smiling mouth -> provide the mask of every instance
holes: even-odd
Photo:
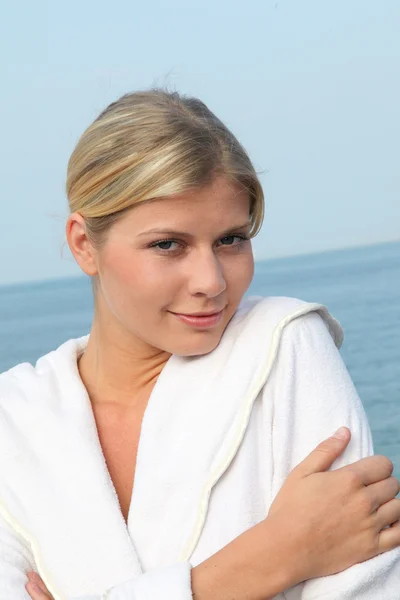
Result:
[[[199,312],[197,315],[193,315],[174,313],[170,313],[175,316],[182,322],[186,324],[194,327],[203,328],[209,328],[217,325],[221,320],[223,316],[224,308],[222,310],[216,313],[211,313],[199,315]]]
[[[218,314],[223,310],[225,309],[221,309],[216,311],[204,313],[173,313],[176,314],[187,317],[207,317],[214,316]]]

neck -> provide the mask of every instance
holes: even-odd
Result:
[[[78,367],[81,378],[88,392],[91,402],[97,406],[122,409],[144,410],[152,390],[161,372],[171,355],[165,351],[154,348],[140,341],[134,341],[120,338],[100,328],[94,323],[92,328],[87,347],[78,362]]]

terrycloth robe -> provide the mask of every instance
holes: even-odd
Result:
[[[114,600],[192,600],[190,570],[243,532],[267,517],[270,505],[290,472],[317,444],[343,425],[349,426],[353,437],[342,457],[335,462],[334,469],[374,452],[365,412],[338,351],[342,338],[342,329],[324,306],[284,297],[245,298],[228,325],[217,348],[207,355],[192,357],[171,356],[155,384],[143,418],[129,518],[126,526],[101,448],[90,400],[77,370],[77,359],[87,344],[88,336],[70,340],[37,361],[36,367],[25,362],[0,375],[0,600],[28,600],[26,571],[38,571],[55,599]],[[333,576],[309,580],[276,596],[281,600],[398,600],[400,596],[400,552],[394,550]]]

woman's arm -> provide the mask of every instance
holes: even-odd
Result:
[[[346,429],[344,437],[332,437],[320,444],[289,476],[274,502],[268,518],[243,533],[219,551],[191,570],[191,591],[188,572],[191,564],[174,565],[166,569],[156,570],[112,587],[102,598],[111,600],[176,599],[190,597],[190,591],[195,600],[268,600],[289,587],[312,576],[336,572],[385,550],[400,544],[400,530],[380,530],[391,522],[383,520],[380,526],[366,521],[365,504],[380,503],[393,497],[399,490],[399,482],[390,477],[392,465],[386,457],[369,457],[331,473],[325,472],[346,447],[351,433]],[[33,600],[49,600],[51,596],[44,586],[42,592],[35,592],[29,583],[27,589]],[[78,600],[101,600],[95,596],[82,596]],[[398,516],[400,517],[398,502],[394,500]],[[325,514],[326,507],[329,519]],[[354,487],[355,475],[357,483]]]
[[[314,312],[295,320],[286,327],[282,335],[280,351],[268,386],[264,389],[265,401],[274,401],[273,453],[274,461],[274,479],[272,483],[272,496],[276,496],[290,472],[315,446],[340,426],[345,425],[351,430],[352,438],[346,450],[332,467],[336,469],[373,453],[371,433],[363,407],[342,359],[321,317]],[[400,596],[400,550],[396,549],[354,566],[338,574],[314,579],[301,584],[286,592],[286,600],[398,600]]]

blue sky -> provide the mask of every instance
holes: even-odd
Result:
[[[246,0],[168,0],[139,3],[124,0],[51,2],[22,0],[6,3],[2,11],[0,62],[3,71],[1,169],[2,184],[0,254],[0,284],[80,274],[67,250],[61,255],[67,206],[64,189],[67,160],[79,136],[104,107],[124,93],[158,84],[200,97],[230,127],[245,146],[261,175],[267,206],[264,228],[254,242],[256,258],[261,259],[400,239],[400,116],[400,2],[396,0]]]

